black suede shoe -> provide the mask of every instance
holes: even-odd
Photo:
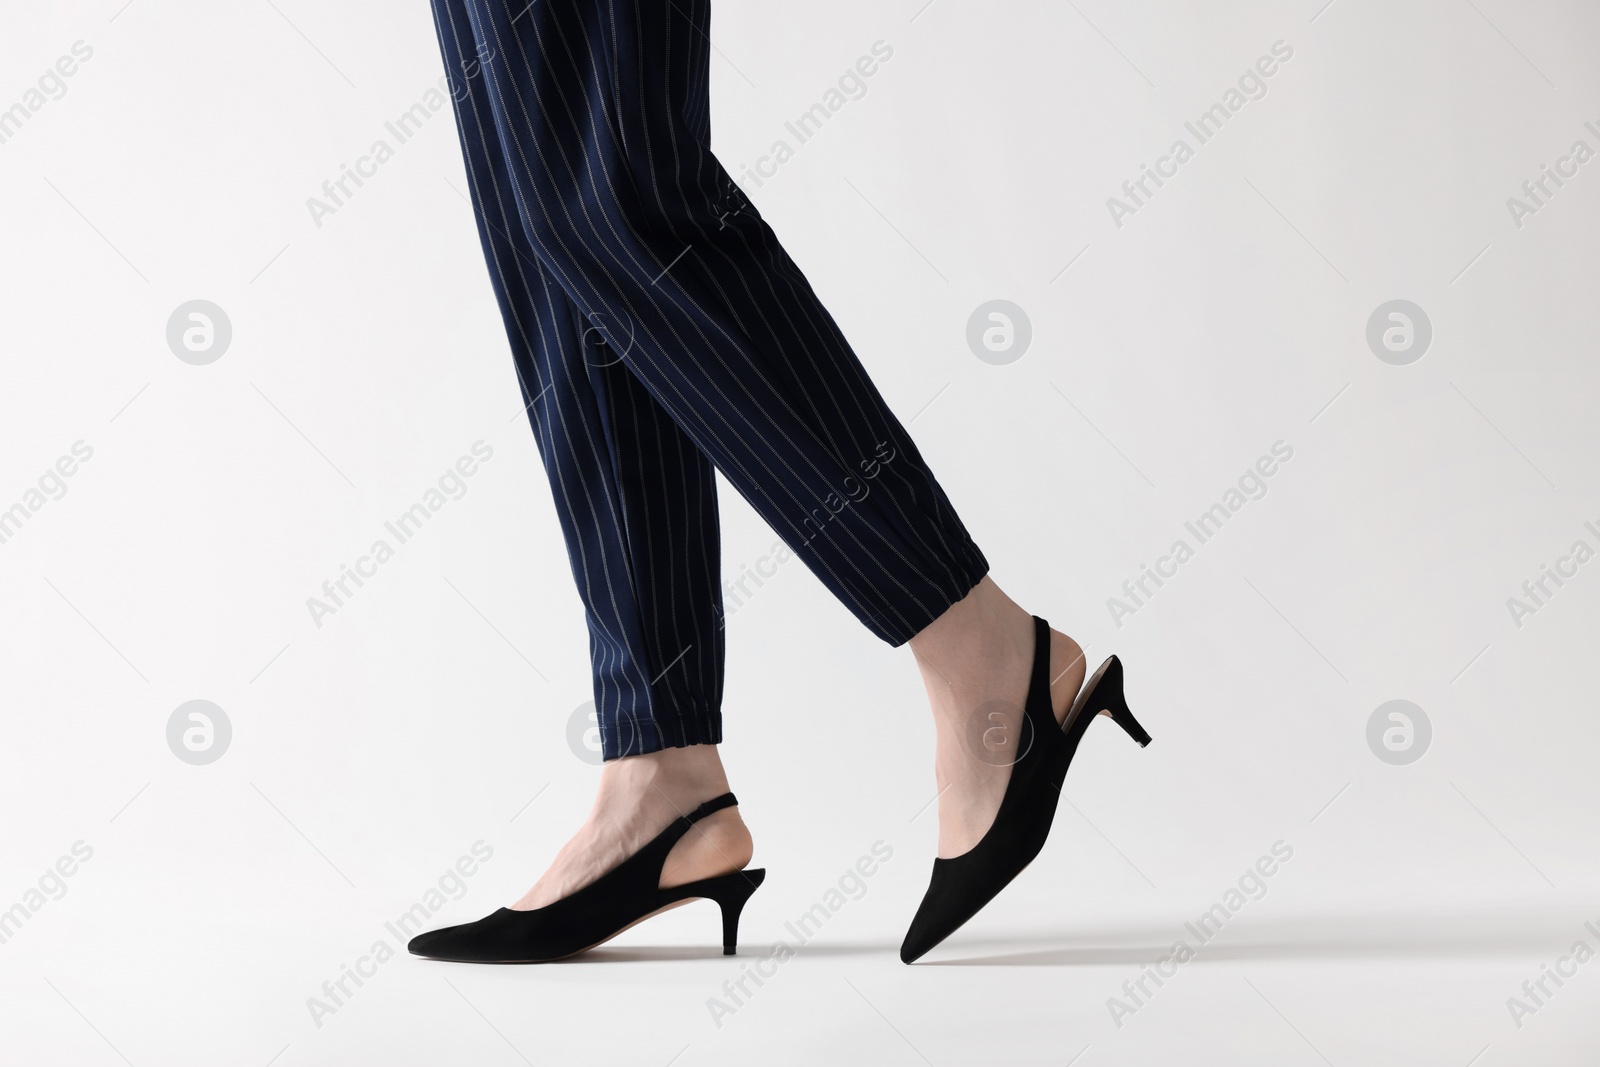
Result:
[[[1108,715],[1143,747],[1152,740],[1128,711],[1124,696],[1122,664],[1115,656],[1108,658],[1084,686],[1063,723],[1058,727],[1051,700],[1049,671],[1050,629],[1046,621],[1035,616],[1036,646],[1022,733],[1032,740],[1014,764],[995,821],[976,846],[956,858],[935,858],[931,881],[900,949],[902,962],[912,963],[952,934],[1006,887],[1041,851],[1051,827],[1067,769],[1088,726],[1097,713]]]
[[[735,954],[739,916],[745,903],[764,880],[765,869],[744,870],[667,889],[659,888],[661,870],[672,847],[700,819],[738,803],[730,792],[701,805],[695,812],[679,818],[638,852],[594,882],[543,908],[525,911],[502,908],[476,922],[423,933],[409,941],[409,952],[427,958],[460,962],[505,963],[546,963],[577,955],[604,942],[654,914],[695,899],[712,899],[720,905],[723,923],[723,953]]]

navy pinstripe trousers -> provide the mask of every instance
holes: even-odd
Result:
[[[435,21],[453,96],[478,228],[587,617],[604,758],[722,740],[723,629],[715,471],[720,471],[842,603],[879,637],[898,646],[964,596],[987,572],[987,563],[911,441],[801,272],[709,149],[709,0],[433,0]]]

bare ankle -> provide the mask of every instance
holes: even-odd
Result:
[[[937,702],[936,690],[990,687],[1000,680],[1002,687],[1009,687],[1009,678],[1031,657],[1033,641],[1031,616],[986,577],[965,596],[910,640],[911,645],[931,697]]]
[[[716,746],[701,745],[678,748],[668,748],[645,754],[623,757],[607,762],[602,772],[599,801],[614,798],[620,803],[653,806],[661,802],[676,808],[693,807],[728,790],[728,782]]]

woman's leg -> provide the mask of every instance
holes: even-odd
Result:
[[[575,307],[527,242],[481,77],[465,77],[480,60],[462,2],[439,0],[435,13],[441,44],[451,61],[456,111],[471,195],[482,243],[540,452],[546,467],[577,586],[586,609],[603,752],[607,759],[666,747],[719,743],[723,660],[717,503],[712,466],[606,345],[602,334]]]
[[[481,240],[539,448],[547,470],[589,630],[596,706],[607,764],[591,818],[519,906],[535,907],[559,898],[609,869],[683,812],[728,789],[715,746],[720,741],[723,658],[716,493],[712,467],[578,312],[532,252],[517,212],[479,73],[482,60],[460,0],[441,0],[434,6],[437,29],[452,85],[470,189]],[[750,839],[735,809],[709,816],[672,852],[663,884],[674,885],[741,867],[750,858]]]

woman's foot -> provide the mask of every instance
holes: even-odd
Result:
[[[674,820],[697,809],[701,803],[730,791],[716,746],[700,745],[614,759],[604,765],[599,791],[588,818],[558,854],[548,870],[511,909],[522,911],[544,907],[599,879],[650,841]],[[753,841],[736,808],[728,808],[702,819],[668,852],[659,887],[668,888],[744,869],[753,855]]]
[[[1030,740],[1024,730],[1024,710],[1034,655],[1034,626],[1031,615],[1011,599],[987,576],[971,592],[910,640],[934,714],[936,730],[936,783],[939,790],[939,831],[937,855],[947,858],[961,855],[976,845],[992,824],[1003,799],[1013,763],[1025,752]],[[1050,656],[1051,696],[1058,724],[1064,719],[1085,678],[1083,651],[1071,637],[1052,630]]]

